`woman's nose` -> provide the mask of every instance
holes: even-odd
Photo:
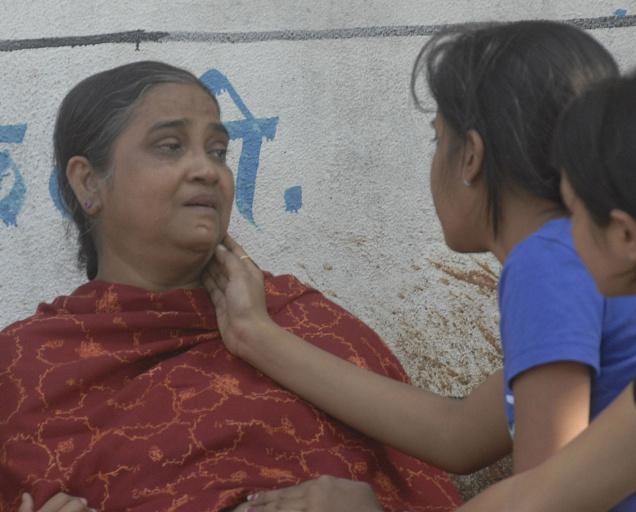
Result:
[[[224,163],[215,159],[205,151],[197,151],[193,158],[192,162],[190,164],[190,178],[196,180],[211,182],[215,182],[219,179],[219,174],[223,167]]]

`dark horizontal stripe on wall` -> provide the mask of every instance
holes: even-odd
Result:
[[[451,28],[457,24],[441,24],[437,25],[389,26],[364,27],[320,30],[288,30],[253,32],[168,32],[139,30],[96,35],[7,40],[0,40],[0,51],[8,52],[29,49],[84,46],[103,44],[135,44],[136,48],[143,42],[203,42],[239,44],[272,41],[295,41],[328,40],[363,38],[406,37],[431,35],[442,30]],[[626,15],[624,16],[610,16],[591,18],[578,18],[563,21],[584,29],[612,29],[636,26],[636,15]]]
[[[13,51],[31,49],[84,46],[89,46],[102,44],[123,43],[130,43],[134,44],[138,47],[141,42],[158,42],[170,34],[167,32],[149,32],[142,30],[103,34],[83,36],[76,36],[56,37],[32,39],[0,40],[0,51],[8,52]]]

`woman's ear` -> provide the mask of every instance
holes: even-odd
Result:
[[[607,229],[608,236],[610,237],[610,242],[620,256],[635,264],[636,264],[636,220],[629,214],[623,210],[613,209],[609,213],[610,220],[610,224]]]
[[[76,197],[82,208],[87,215],[96,215],[101,209],[100,187],[101,179],[88,159],[83,156],[74,156],[69,159],[66,169],[66,175],[70,185],[73,190]]]
[[[478,179],[482,171],[484,155],[484,145],[483,140],[479,133],[474,129],[470,129],[466,134],[466,138],[463,150],[462,159],[462,181],[468,186]]]

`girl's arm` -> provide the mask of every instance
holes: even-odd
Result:
[[[527,371],[518,376],[512,383],[515,400],[515,430],[513,456],[514,472],[521,473],[543,462],[577,436],[589,425],[591,380],[589,367],[581,364],[568,362],[560,362],[540,366]]]
[[[239,259],[246,254],[237,244],[228,239],[225,247],[219,246],[204,279],[215,305],[221,333],[228,349],[281,384],[352,427],[382,442],[449,471],[459,473],[469,472],[495,461],[510,451],[511,447],[503,406],[503,379],[501,371],[494,374],[463,400],[445,398],[357,367],[306,342],[281,328],[271,320],[266,311],[262,272],[247,259]]]
[[[636,408],[632,384],[584,431],[562,450],[542,464],[531,470],[498,483],[460,508],[458,512],[496,512],[500,511],[533,512],[560,512],[564,511],[593,512],[605,511],[636,491]]]

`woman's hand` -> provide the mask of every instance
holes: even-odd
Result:
[[[215,250],[214,256],[203,273],[202,278],[203,283],[208,291],[215,306],[218,324],[224,343],[230,352],[241,357],[241,345],[248,336],[257,332],[264,323],[272,323],[266,308],[263,274],[241,247],[228,235]]]
[[[47,501],[37,512],[95,512],[95,509],[88,507],[87,499],[70,496],[64,493],[58,493]],[[34,512],[34,501],[30,494],[24,493],[22,496],[22,502],[17,512]]]
[[[382,512],[382,509],[373,492],[368,484],[329,476],[322,476],[318,479],[305,482],[299,485],[278,490],[259,493],[249,500],[248,512],[293,512],[297,511],[310,512]]]

